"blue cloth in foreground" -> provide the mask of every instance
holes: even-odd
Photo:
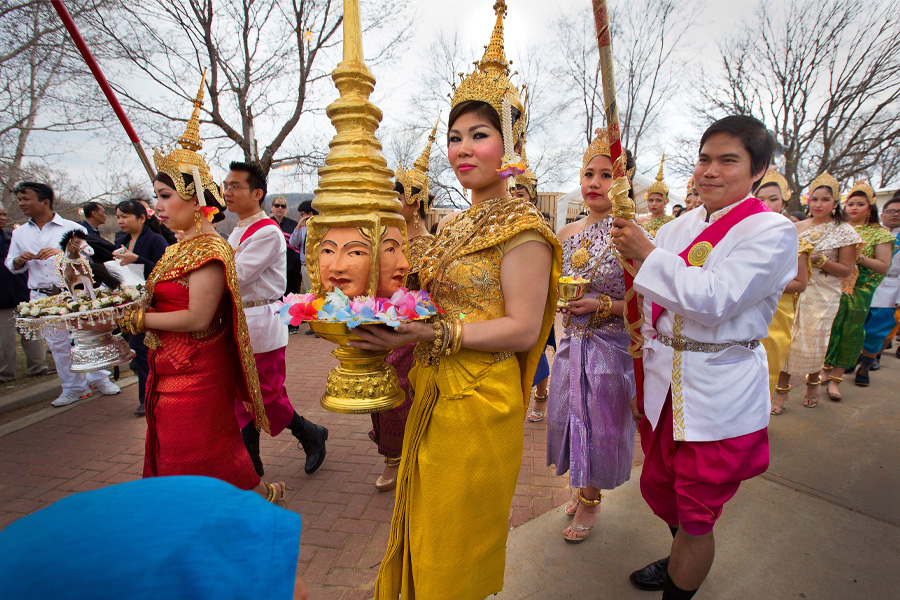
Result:
[[[123,599],[136,600],[205,599],[228,600],[262,595],[268,598],[292,598],[301,532],[301,515],[273,506],[255,492],[240,490],[222,481],[206,477],[180,476],[148,478],[72,495],[13,523],[0,533],[0,599]]]

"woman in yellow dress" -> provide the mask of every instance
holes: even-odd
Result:
[[[804,406],[812,408],[817,406],[819,394],[820,376],[829,342],[832,324],[839,306],[842,289],[842,280],[851,274],[856,259],[857,245],[862,241],[851,225],[846,222],[846,217],[840,206],[840,190],[838,181],[828,173],[823,173],[809,185],[809,198],[810,218],[796,224],[801,238],[814,246],[810,259],[813,271],[806,289],[801,295],[795,317],[794,333],[787,360],[779,381],[788,382],[791,374],[805,374],[807,388]]]
[[[767,353],[769,374],[771,405],[771,414],[777,416],[784,411],[787,394],[790,390],[789,376],[785,376],[783,381],[779,381],[779,376],[785,364],[791,343],[795,312],[800,294],[806,289],[810,275],[809,255],[814,251],[812,244],[800,237],[799,246],[797,276],[786,287],[779,301],[774,315],[769,327],[769,336],[761,341]],[[764,176],[756,190],[756,197],[762,201],[775,213],[782,214],[787,203],[791,197],[791,190],[786,179],[774,169],[770,169]]]
[[[640,225],[654,237],[662,226],[673,220],[676,217],[664,214],[668,198],[669,187],[664,181],[663,167],[665,158],[663,154],[656,180],[649,188],[645,198],[650,212],[648,215],[638,218],[636,222]]]
[[[526,125],[522,103],[510,80],[502,43],[504,1],[496,2],[497,19],[492,38],[476,71],[465,78],[454,93],[448,125],[448,158],[461,185],[472,191],[472,208],[446,217],[419,271],[420,284],[447,313],[441,322],[403,324],[395,332],[386,328],[360,328],[358,347],[373,349],[393,348],[417,341],[416,365],[409,375],[415,395],[406,428],[389,543],[376,584],[375,599],[479,600],[502,590],[509,511],[522,459],[524,417],[537,362],[555,314],[555,284],[560,272],[561,251],[556,239],[532,203],[508,197],[507,173],[519,171],[515,147]]]

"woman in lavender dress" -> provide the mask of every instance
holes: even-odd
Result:
[[[613,177],[606,131],[602,131],[589,147],[583,158],[581,191],[589,212],[586,218],[567,225],[558,233],[563,249],[563,275],[591,279],[584,298],[569,302],[564,312],[565,333],[556,356],[550,380],[547,441],[548,465],[556,464],[558,476],[568,471],[572,497],[564,510],[574,518],[562,535],[567,541],[577,543],[587,538],[600,509],[601,489],[613,489],[629,479],[632,466],[635,428],[629,403],[635,392],[632,360],[628,352],[629,336],[622,319],[625,289],[623,271],[610,245],[611,204],[607,194]]]

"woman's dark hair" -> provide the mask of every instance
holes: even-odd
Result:
[[[149,219],[144,205],[139,201],[135,199],[130,199],[121,202],[116,205],[116,210],[123,213],[133,215],[138,218],[143,217],[146,225],[149,225]]]
[[[811,191],[811,194],[820,189],[827,189],[832,196],[835,206],[831,215],[832,219],[839,223],[846,222],[847,220],[846,214],[842,209],[839,198],[834,198],[834,193],[831,187],[823,185],[818,187]]]
[[[765,172],[772,159],[775,148],[775,141],[762,122],[755,118],[743,115],[732,115],[716,121],[706,130],[701,138],[699,147],[701,151],[707,140],[715,134],[723,133],[740,140],[745,150],[751,155],[751,173]]]
[[[403,197],[405,198],[405,186],[399,181],[395,181],[395,191]],[[426,216],[425,206],[421,201],[419,204],[418,211],[420,218],[424,219]],[[412,197],[420,193],[420,188],[416,187],[412,187],[410,193]],[[429,194],[429,206],[433,203],[434,198],[433,194]]]
[[[632,153],[629,149],[625,149],[625,154],[626,158],[625,163],[626,172],[632,169],[636,168],[636,161]],[[634,198],[634,190],[632,185],[629,185],[629,190],[628,195],[633,202]]]
[[[204,199],[207,206],[213,206],[219,209],[212,219],[212,223],[217,223],[225,219],[224,214],[226,207],[220,204],[209,190],[204,189]],[[174,189],[177,189],[172,180],[166,173],[158,172],[154,180],[162,183]],[[188,174],[182,174],[183,181],[184,185],[189,185],[194,182],[192,175]]]
[[[869,197],[862,191],[857,190],[848,196],[847,200],[854,197],[862,197],[868,205],[869,209],[866,222],[870,224],[876,224],[880,225],[880,221],[878,211],[877,203],[869,203]]]
[[[802,211],[795,211],[790,213],[790,216],[792,216],[798,220],[798,221],[802,221],[806,219],[807,215]]]
[[[502,132],[502,128],[500,117],[494,108],[490,104],[480,101],[471,100],[462,102],[454,107],[451,111],[448,120],[448,126],[447,141],[449,145],[449,132],[456,120],[464,114],[472,113],[477,117],[482,118],[498,131]],[[522,113],[516,107],[511,107],[512,119],[513,126],[521,116]]]
[[[51,187],[45,184],[36,182],[25,181],[18,183],[13,190],[14,195],[29,189],[35,192],[39,201],[48,200],[50,209],[53,209],[54,193]]]

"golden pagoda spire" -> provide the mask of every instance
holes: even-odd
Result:
[[[336,130],[324,166],[319,169],[319,180],[312,206],[325,215],[383,212],[398,214],[402,206],[396,196],[392,176],[375,133],[382,118],[382,111],[369,100],[376,81],[364,62],[359,6],[359,0],[344,0],[343,33],[343,59],[333,71],[332,77],[340,96],[326,108],[326,113]]]
[[[207,71],[206,67],[204,69],[199,90],[193,102],[194,109],[183,134],[177,141],[182,148],[195,152],[202,149],[202,141],[199,135],[199,116],[203,103],[205,78]]]
[[[485,51],[481,61],[478,65],[481,70],[494,76],[502,75],[509,76],[509,63],[506,59],[504,47],[504,21],[507,11],[505,0],[497,0],[494,4],[493,8],[496,15],[496,21],[491,36],[489,44],[485,47]]]

